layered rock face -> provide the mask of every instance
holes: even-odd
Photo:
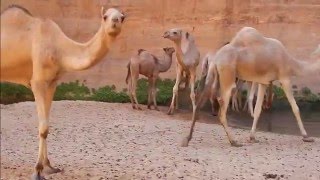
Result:
[[[291,54],[300,59],[308,59],[310,54],[320,43],[320,0],[314,0],[200,0],[103,0],[1,0],[1,10],[12,4],[19,4],[30,10],[31,13],[37,16],[53,19],[71,39],[82,42],[89,40],[97,30],[100,25],[100,6],[117,7],[124,11],[128,16],[122,33],[114,45],[111,51],[100,64],[89,70],[66,75],[62,81],[81,80],[91,87],[115,84],[118,89],[125,87],[126,65],[131,55],[136,53],[138,48],[143,48],[160,55],[163,47],[174,46],[171,42],[161,37],[164,31],[170,28],[179,27],[189,31],[194,35],[202,57],[210,50],[215,50],[233,37],[238,30],[245,26],[251,26],[259,30],[266,36],[278,39],[285,45]],[[294,83],[300,87],[308,86],[316,92],[320,92],[320,71],[319,73],[298,78],[294,78]],[[162,78],[175,78],[175,65],[174,63],[168,72],[161,75]]]

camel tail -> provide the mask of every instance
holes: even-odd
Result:
[[[214,97],[216,99],[219,88],[219,77],[216,65],[212,65],[214,66],[210,67],[207,75],[205,81],[204,87],[197,102],[197,108],[198,106],[200,110],[201,109],[209,98]]]
[[[207,54],[203,59],[203,61],[201,69],[201,76],[198,84],[196,88],[196,92],[198,93],[202,91],[204,89],[205,83],[209,68],[209,57]]]
[[[127,73],[126,80],[126,84],[128,84],[128,82],[130,75],[130,61],[127,65],[127,70],[128,68]]]

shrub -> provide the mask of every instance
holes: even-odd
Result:
[[[11,83],[0,83],[1,94],[0,99],[0,103],[6,104],[10,103],[14,103],[23,101],[27,101],[34,100],[33,94],[31,90],[26,87],[25,86]]]
[[[55,93],[54,100],[87,100],[90,95],[90,89],[83,84],[80,85],[79,81],[78,80],[74,82],[64,83],[60,83],[62,84],[58,85]]]
[[[282,88],[274,85],[273,87],[273,91],[277,99],[281,99],[286,98],[286,96]]]
[[[136,93],[138,101],[141,104],[147,104],[148,98],[148,80],[144,78],[140,79],[139,79],[137,83]]]
[[[172,90],[175,83],[174,81],[169,79],[167,79],[161,80],[160,78],[157,82],[157,87],[158,91],[157,96],[157,103],[160,105],[167,105],[170,101],[172,97]]]
[[[93,93],[90,98],[90,100],[106,102],[113,102],[124,103],[129,102],[129,97],[126,93],[122,91],[123,92],[117,92],[115,91],[115,87],[111,86],[106,86],[99,88],[93,92]]]

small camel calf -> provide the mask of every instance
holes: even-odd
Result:
[[[136,89],[137,81],[139,77],[139,73],[147,77],[149,82],[148,95],[148,109],[150,109],[152,101],[154,105],[155,110],[159,110],[157,106],[156,99],[156,81],[158,78],[160,73],[168,71],[171,66],[172,62],[172,54],[176,51],[172,46],[168,48],[163,48],[164,52],[164,56],[161,60],[149,52],[143,49],[138,49],[138,54],[133,56],[130,60],[127,66],[128,70],[126,80],[126,84],[127,82],[129,88],[130,98],[132,105],[133,109],[137,109],[141,110],[136,95]]]

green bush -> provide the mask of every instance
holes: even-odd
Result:
[[[173,80],[167,79],[163,79],[165,80],[158,79],[156,83],[157,91],[157,95],[156,99],[158,104],[161,105],[165,105],[171,100],[172,96],[172,89],[174,85],[175,82]],[[140,79],[139,79],[137,83],[137,91],[136,91],[138,102],[141,104],[147,104],[148,98],[148,80],[144,78]]]
[[[136,93],[138,101],[141,104],[147,104],[148,98],[148,80],[144,78],[138,80],[137,85]]]
[[[29,101],[34,100],[33,94],[31,90],[24,86],[10,83],[0,83],[1,94],[0,97],[0,103],[4,104],[8,104],[13,103],[24,101]]]
[[[107,102],[115,102],[122,103],[131,102],[126,88],[119,92],[116,91],[115,85],[102,87],[97,89],[90,89],[83,84],[78,81],[74,81],[76,82],[62,83],[57,86],[56,92],[53,100],[89,100]],[[29,101],[34,100],[34,98],[31,90],[23,86],[10,83],[0,83],[1,90],[1,94],[0,103],[4,104],[13,103],[24,101]],[[163,80],[159,79],[157,81],[157,96],[156,100],[159,105],[167,105],[170,101],[172,97],[172,90],[175,83],[175,80],[165,79]],[[294,94],[298,102],[313,102],[317,103],[320,102],[320,94],[313,94],[309,88],[305,87],[300,90],[294,90],[297,92]],[[137,85],[137,97],[140,104],[147,104],[148,93],[148,80],[144,78],[138,80]],[[284,92],[281,87],[274,86],[273,90],[277,99],[282,100],[287,100]],[[241,93],[245,99],[246,96],[246,92]]]
[[[275,95],[275,96],[277,99],[281,99],[286,98],[285,92],[284,92],[282,88],[274,85],[273,87],[273,91]]]
[[[297,97],[300,101],[315,102],[320,101],[320,96],[316,95],[318,94],[313,94],[311,90],[307,87],[302,88],[300,91],[300,95],[299,92]]]
[[[114,87],[112,86],[106,86],[104,87],[98,88],[97,90],[93,91],[93,93],[90,98],[90,100],[96,101],[107,102],[114,102],[123,103],[130,102],[129,97],[126,93],[122,91],[123,92],[116,92]]]
[[[160,80],[160,78],[157,82],[157,87],[158,91],[157,96],[157,103],[160,105],[166,105],[171,101],[172,95],[172,90],[175,83],[173,80],[168,79]]]
[[[76,82],[62,83],[56,87],[56,91],[54,96],[54,100],[87,100],[90,95],[90,89],[83,84],[80,85],[79,81],[74,81]]]

